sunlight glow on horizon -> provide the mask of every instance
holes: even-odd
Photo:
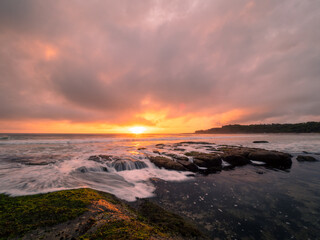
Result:
[[[140,134],[145,132],[146,130],[146,128],[142,126],[133,126],[135,127],[130,127],[129,130],[131,133],[136,134]]]

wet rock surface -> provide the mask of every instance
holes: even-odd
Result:
[[[317,159],[311,156],[298,155],[297,157],[297,161],[302,162],[306,161],[309,162],[313,162],[318,161]]]
[[[88,160],[93,161],[100,163],[103,163],[107,161],[111,161],[112,160],[112,156],[110,155],[92,155],[94,156],[90,156]]]
[[[292,164],[291,155],[287,153],[257,148],[252,148],[239,146],[217,145],[206,142],[182,142],[174,144],[174,145],[170,152],[164,151],[166,152],[152,151],[160,156],[148,156],[149,160],[157,166],[165,169],[182,171],[203,172],[208,172],[219,171],[223,169],[231,169],[237,166],[243,166],[249,164],[255,164],[260,161],[262,166],[263,165],[270,167],[281,169],[289,169]],[[193,146],[192,151],[176,151],[177,146],[187,149]],[[163,147],[167,145],[162,144],[159,146]],[[312,162],[311,158],[305,158],[310,160]]]
[[[171,159],[166,157],[161,156],[151,157],[153,156],[149,157],[149,160],[157,166],[157,167],[162,168],[168,169],[170,170],[185,171],[188,169],[183,166],[183,165],[178,162],[175,161]]]

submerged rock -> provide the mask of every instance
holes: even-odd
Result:
[[[259,140],[257,141],[253,141],[253,143],[270,143],[267,141],[263,140]]]
[[[301,162],[306,161],[310,162],[319,161],[317,159],[311,156],[308,156],[300,155],[297,157],[297,161]]]
[[[163,209],[159,206],[152,202],[147,200],[141,200],[137,203],[138,205],[138,210],[141,215],[145,218],[149,220],[150,224],[155,224],[161,228],[159,229],[165,229],[169,233],[177,233],[182,236],[182,238],[178,237],[170,238],[171,239],[209,239],[201,233],[196,227],[194,227],[192,223],[187,221],[180,216],[174,213],[169,212]]]

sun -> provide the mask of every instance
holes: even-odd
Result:
[[[129,131],[132,133],[136,134],[140,134],[146,131],[146,128],[141,126],[135,126],[130,128],[129,127]]]

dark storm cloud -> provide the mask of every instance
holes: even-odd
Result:
[[[315,1],[134,1],[34,1],[2,0],[0,4],[0,102],[0,116],[2,120],[45,119],[79,121],[103,121],[112,123],[133,121],[148,122],[136,116],[137,113],[167,109],[170,117],[178,117],[187,114],[198,114],[209,116],[239,109],[248,110],[246,114],[231,121],[240,122],[286,121],[291,122],[319,119],[320,85],[319,81],[320,71],[320,31],[318,25],[320,21],[320,3]]]

